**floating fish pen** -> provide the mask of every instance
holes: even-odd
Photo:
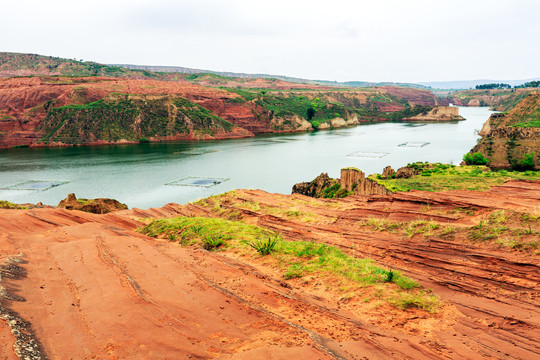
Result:
[[[71,181],[48,181],[34,180],[30,180],[21,183],[5,187],[1,187],[0,190],[28,190],[43,191],[65,184]]]
[[[430,144],[429,142],[407,142],[400,144],[397,146],[402,147],[422,147],[426,146]]]
[[[207,188],[213,186],[217,185],[225,181],[229,180],[229,178],[209,177],[190,176],[186,176],[178,180],[171,182],[165,184],[165,185],[182,186],[205,187]]]
[[[210,150],[212,149],[190,149],[188,150],[177,151],[173,153],[176,155],[180,154],[181,155],[203,155],[211,153],[213,153],[221,151],[221,150],[216,149]]]
[[[389,153],[383,152],[364,152],[359,151],[346,155],[350,157],[367,158],[374,158],[372,159],[378,158],[382,158],[389,155]]]

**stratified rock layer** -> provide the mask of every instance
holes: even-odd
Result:
[[[358,169],[354,168],[346,168],[341,170],[341,176],[340,181],[341,187],[351,192],[356,195],[383,195],[392,194],[384,186],[379,184],[373,180],[366,178],[364,173]]]

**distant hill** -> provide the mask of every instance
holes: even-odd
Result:
[[[214,74],[227,77],[248,78],[257,78],[276,79],[295,83],[299,83],[311,85],[317,85],[341,87],[365,87],[388,86],[396,86],[416,88],[429,88],[423,85],[410,83],[386,82],[349,81],[345,82],[341,82],[326,80],[314,80],[281,75],[261,74],[255,74],[228,72],[189,68],[176,66],[158,66],[144,65],[122,64],[108,64],[111,66],[120,67],[133,70],[144,70],[153,72],[170,73],[196,74],[203,73]]]
[[[144,65],[122,64],[109,64],[109,66],[120,67],[132,70],[144,70],[153,72],[164,73],[200,74],[204,73],[207,74],[214,74],[226,77],[239,78],[261,78],[282,80],[295,83],[301,83],[311,85],[338,86],[345,86],[344,84],[336,81],[318,80],[312,80],[281,75],[261,74],[255,74],[241,73],[217,71],[210,70],[189,68],[177,66],[160,66]]]
[[[456,90],[461,89],[474,89],[478,85],[488,84],[495,83],[501,83],[508,84],[512,86],[516,86],[521,85],[527,82],[540,80],[540,78],[531,78],[533,79],[515,80],[490,80],[486,79],[472,80],[446,81],[421,82],[418,84],[437,89],[452,89]]]
[[[123,77],[136,78],[149,78],[167,80],[175,80],[183,78],[187,75],[207,73],[230,78],[256,79],[256,78],[280,80],[300,84],[339,87],[370,87],[393,86],[427,89],[444,89],[448,90],[471,89],[478,85],[493,83],[504,83],[514,86],[521,85],[527,82],[540,80],[540,78],[535,78],[519,80],[481,80],[437,81],[415,83],[389,82],[349,81],[344,82],[298,78],[284,75],[254,74],[216,71],[175,66],[159,66],[124,64],[102,64],[90,61],[86,61],[33,54],[20,53],[0,52],[0,77],[44,75],[91,76]]]
[[[20,53],[0,52],[0,77],[43,75],[89,76],[108,76],[112,77],[131,76],[141,76],[152,77],[152,74],[147,71],[141,70],[130,70],[125,68],[110,66],[89,61],[79,61],[75,59],[68,59],[56,57],[33,54]]]

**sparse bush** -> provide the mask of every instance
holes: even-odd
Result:
[[[385,278],[384,281],[385,282],[394,282],[395,273],[394,272],[391,268],[387,273]]]
[[[214,250],[220,247],[225,244],[225,242],[222,235],[220,234],[216,234],[214,235],[207,235],[202,241],[202,247],[207,250]]]
[[[483,154],[479,152],[477,152],[473,154],[472,153],[468,153],[464,155],[463,159],[467,165],[484,165],[488,164],[489,160],[483,156]]]
[[[316,110],[312,107],[311,106],[307,109],[306,114],[306,116],[308,120],[308,121],[312,120],[316,112]]]
[[[249,247],[250,246],[254,249],[262,256],[268,255],[272,252],[273,252],[275,247],[277,243],[277,238],[275,237],[273,238],[269,238],[265,240],[261,240],[254,242],[248,243]]]
[[[520,170],[530,170],[534,169],[534,159],[535,153],[533,152],[529,153],[525,153],[523,157],[519,162],[519,166]]]

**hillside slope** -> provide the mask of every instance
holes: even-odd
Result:
[[[535,89],[531,88],[519,88],[517,89],[497,89],[475,90],[469,90],[459,91],[449,96],[448,100],[455,105],[460,106],[488,106],[495,111],[509,111],[532,91]]]
[[[478,144],[471,151],[472,153],[479,152],[483,154],[489,161],[489,166],[493,168],[516,169],[540,169],[540,92],[531,92],[509,112],[505,114],[501,113],[493,114],[484,125],[480,134],[482,137]]]
[[[0,97],[0,148],[19,146],[52,146],[135,142],[232,138],[250,136],[257,133],[307,131],[357,125],[363,122],[404,120],[425,117],[435,106],[448,105],[447,101],[439,98],[427,90],[395,87],[347,88],[293,83],[277,79],[228,77],[212,74],[155,73],[144,70],[133,70],[88,62],[29,54],[0,53]],[[429,116],[431,121],[451,121],[454,117]]]
[[[131,70],[119,67],[113,67],[89,61],[81,61],[56,57],[33,54],[0,52],[0,77],[24,76],[39,75],[56,75],[79,76],[99,76],[122,77],[155,77],[151,72],[140,70]]]
[[[52,146],[82,144],[99,144],[120,142],[159,141],[226,138],[251,136],[256,133],[275,132],[306,131],[356,125],[362,122],[398,120],[428,112],[439,102],[430,92],[414,89],[393,96],[394,89],[325,90],[321,89],[287,90],[258,90],[201,86],[184,80],[170,81],[100,77],[35,76],[0,79],[0,148],[19,146]],[[188,104],[180,109],[179,102]]]

